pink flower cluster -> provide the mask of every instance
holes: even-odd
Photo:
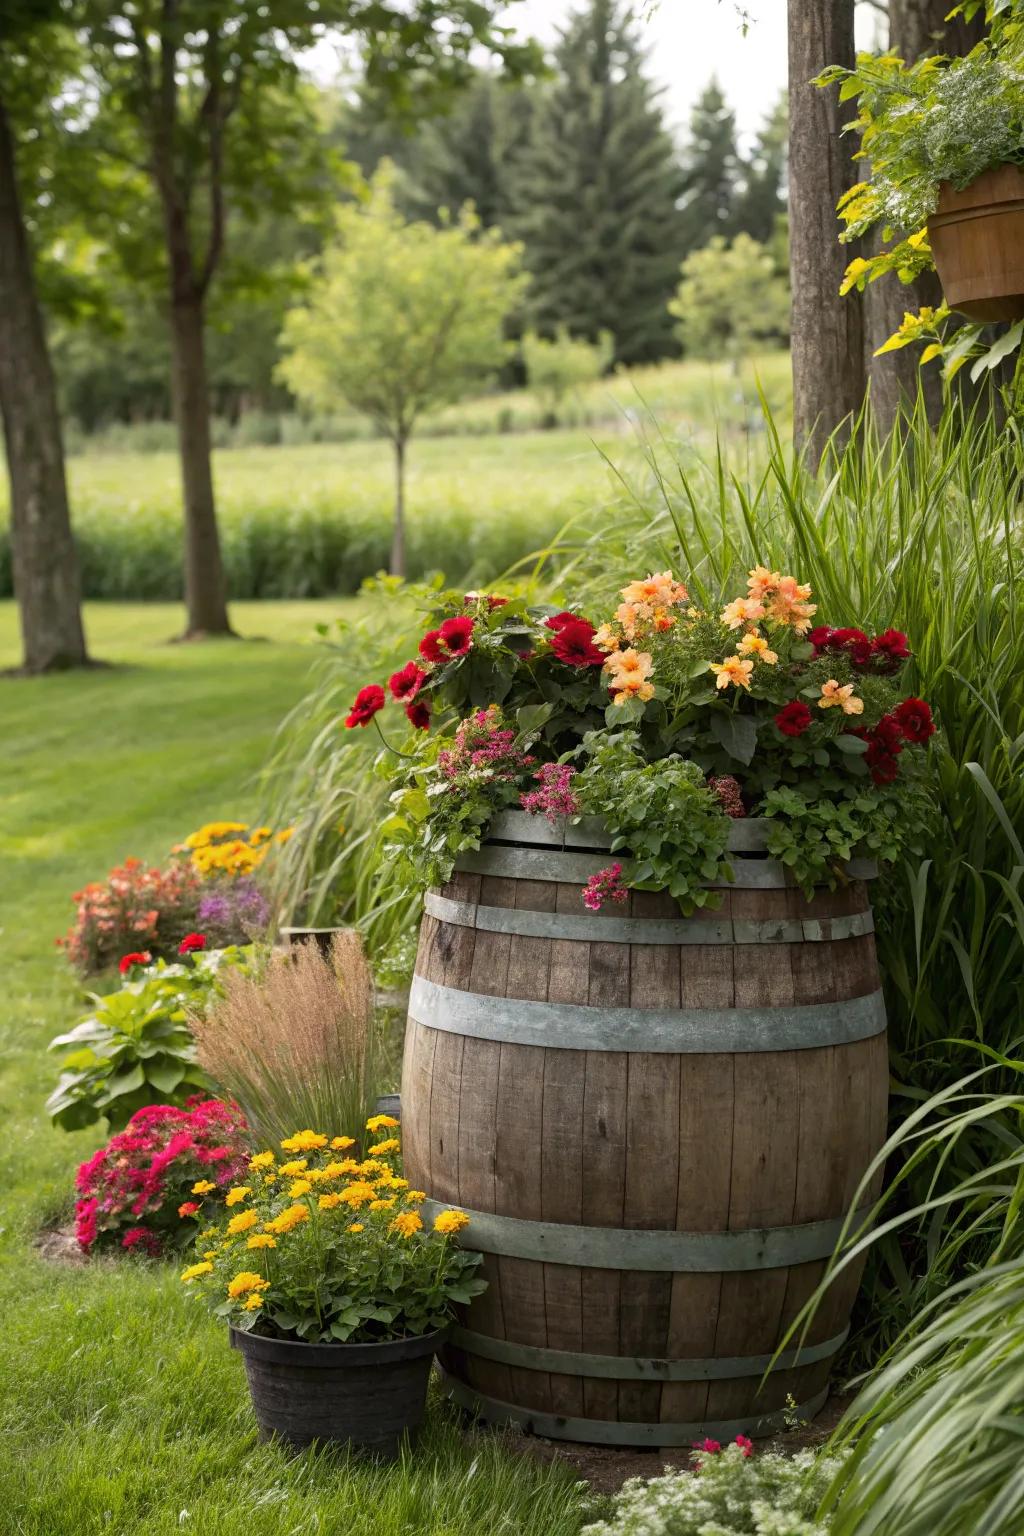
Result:
[[[557,819],[579,815],[580,804],[571,787],[576,770],[565,764],[545,764],[537,771],[535,778],[540,788],[521,794],[520,801],[522,808],[530,814],[543,814],[553,824]]]
[[[516,731],[505,725],[500,709],[493,705],[486,709],[478,710],[461,722],[456,730],[452,747],[438,753],[438,765],[441,773],[451,783],[467,775],[473,778],[485,776],[492,779],[514,783],[526,769],[533,766],[536,758],[521,753],[515,748]]]
[[[607,899],[619,903],[626,901],[629,893],[622,881],[622,864],[617,862],[599,871],[588,880],[582,891],[583,904],[591,911],[599,911]]]
[[[236,1106],[195,1096],[185,1108],[160,1105],[143,1107],[132,1116],[125,1130],[114,1136],[77,1170],[76,1237],[86,1253],[102,1239],[119,1240],[122,1248],[157,1255],[167,1241],[192,1232],[192,1226],[179,1215],[179,1208],[195,1182],[204,1180],[221,1187],[234,1183],[245,1170],[247,1159],[245,1122]]]
[[[723,775],[709,778],[708,785],[719,801],[726,815],[734,819],[742,819],[746,817],[746,810],[743,802],[739,783],[733,775]]]
[[[715,1455],[721,1452],[722,1448],[720,1441],[709,1438],[694,1443],[694,1449],[707,1455]],[[741,1448],[744,1458],[751,1458],[754,1449],[752,1439],[742,1434],[737,1434],[734,1443]]]

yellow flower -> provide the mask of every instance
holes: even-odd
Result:
[[[207,1180],[200,1180],[192,1186],[191,1193],[201,1195],[212,1192],[217,1188],[216,1184]]]
[[[211,1260],[215,1258],[218,1250],[216,1248],[207,1250],[203,1253],[203,1260]]]
[[[364,1231],[364,1224],[356,1222],[349,1224],[347,1231],[350,1233],[358,1233]]]
[[[408,1181],[402,1178],[391,1175],[384,1175],[376,1182],[376,1189],[404,1190],[408,1187]]]
[[[275,1156],[273,1152],[269,1151],[265,1151],[252,1157],[249,1162],[249,1169],[253,1171],[273,1167],[275,1163]]]
[[[405,1196],[406,1202],[410,1204],[419,1204],[426,1200],[426,1193],[423,1191],[409,1189]]]
[[[320,1180],[331,1180],[342,1176],[346,1173],[352,1171],[356,1165],[352,1159],[342,1161],[331,1161],[326,1164],[319,1174]]]
[[[253,1293],[247,1299],[243,1305],[244,1310],[251,1311],[258,1309],[264,1304],[262,1298],[258,1293]]]
[[[328,1138],[309,1129],[305,1129],[280,1142],[281,1148],[287,1152],[303,1152],[316,1150],[327,1145]]]
[[[369,1155],[387,1155],[399,1151],[401,1145],[399,1139],[395,1138],[389,1138],[378,1143],[368,1149]]]
[[[246,1231],[259,1224],[259,1214],[253,1210],[247,1210],[230,1219],[227,1228],[228,1235],[236,1235]]]
[[[290,1232],[294,1227],[309,1219],[309,1210],[307,1206],[302,1204],[295,1204],[287,1208],[276,1217],[263,1224],[263,1231],[279,1234]]]
[[[375,1134],[383,1129],[393,1129],[399,1125],[399,1121],[387,1114],[378,1114],[368,1119],[366,1123],[366,1129]],[[348,1138],[338,1138],[338,1142],[344,1141],[349,1145],[353,1144]]]
[[[385,1165],[373,1159],[367,1159],[356,1165],[353,1171],[362,1177],[367,1177],[380,1174],[387,1171]]]
[[[470,1217],[462,1210],[448,1210],[440,1213],[436,1218],[434,1224],[434,1230],[439,1232],[443,1235],[455,1235],[466,1227],[470,1222]]]
[[[371,1201],[369,1207],[370,1211],[374,1211],[388,1210],[393,1208],[395,1204],[395,1199],[393,1197],[389,1199],[378,1198]]]
[[[328,1193],[319,1196],[318,1201],[318,1208],[322,1210],[328,1210],[336,1208],[342,1201],[342,1195],[339,1193]]]
[[[197,1237],[197,1241],[218,1235],[218,1229],[215,1227],[209,1227],[199,1233]]]
[[[410,1211],[405,1211],[396,1216],[390,1225],[390,1230],[395,1231],[405,1237],[410,1237],[423,1229],[423,1222],[417,1213]]]
[[[236,1298],[248,1292],[259,1292],[269,1288],[269,1282],[257,1273],[242,1271],[235,1275],[228,1285],[227,1289],[229,1297]]]
[[[354,1138],[346,1136],[337,1136],[332,1139],[330,1143],[331,1148],[335,1150],[344,1150],[356,1144]]]
[[[238,1186],[230,1189],[225,1197],[225,1205],[232,1206],[244,1200],[250,1195],[251,1191],[249,1187],[242,1186]]]
[[[213,1266],[211,1262],[199,1262],[188,1267],[181,1273],[181,1280],[186,1283],[198,1277],[212,1272]]]
[[[308,1159],[303,1158],[289,1162],[280,1166],[277,1173],[286,1176],[296,1176],[305,1172],[308,1166]]]
[[[751,660],[732,655],[726,657],[722,664],[709,663],[709,667],[716,675],[716,688],[723,689],[732,684],[749,690],[753,664]]]
[[[301,1197],[309,1193],[313,1187],[311,1183],[308,1179],[299,1179],[292,1183],[289,1189],[289,1196],[294,1199]]]
[[[276,841],[282,845],[288,842],[294,833],[294,826],[280,830],[276,835]]]
[[[324,1181],[327,1176],[325,1169],[309,1169],[306,1174],[306,1179],[311,1185],[315,1185]]]
[[[764,616],[765,611],[763,603],[758,599],[751,597],[740,597],[727,604],[720,614],[721,622],[731,629],[736,629],[746,624],[755,622]]]
[[[364,1181],[357,1181],[352,1183],[341,1193],[340,1198],[342,1202],[355,1208],[368,1203],[375,1198],[375,1192],[372,1185]]]
[[[248,1240],[246,1245],[248,1249],[271,1249],[277,1247],[276,1240],[272,1235],[265,1233],[259,1233],[251,1236]]]
[[[750,632],[743,637],[739,643],[737,649],[740,654],[747,655],[766,665],[775,665],[778,661],[778,655],[770,649],[768,641],[762,636],[754,632]]]
[[[839,705],[845,715],[858,715],[863,713],[864,703],[862,699],[854,696],[854,684],[841,685],[834,679],[830,679],[820,686],[822,696],[818,702],[818,707],[824,709]]]

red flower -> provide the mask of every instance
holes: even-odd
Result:
[[[466,594],[463,599],[463,604],[467,605],[478,602],[486,602],[490,611],[494,610],[507,604],[508,599],[499,595],[471,592]]]
[[[178,954],[183,956],[195,951],[205,950],[206,944],[206,936],[200,933],[192,932],[184,936],[178,948]]]
[[[814,646],[816,654],[827,647],[832,634],[830,626],[819,626],[810,630],[806,636],[807,641]]]
[[[694,1442],[694,1448],[699,1451],[709,1454],[718,1454],[721,1450],[721,1443],[711,1438],[706,1438],[702,1441]]]
[[[864,757],[873,781],[877,785],[892,783],[898,777],[899,767],[896,755],[887,751],[883,743],[872,743]]]
[[[427,675],[414,661],[410,661],[405,666],[390,677],[389,686],[392,696],[397,700],[404,703],[411,703],[419,691]]]
[[[922,744],[936,731],[929,705],[921,698],[911,697],[902,701],[893,712],[895,720],[906,739],[912,743]]]
[[[475,621],[467,615],[446,619],[440,626],[439,634],[441,643],[451,657],[467,654],[472,647],[472,636],[475,625]]]
[[[584,622],[579,616],[567,611],[563,611],[544,620],[545,626],[557,632],[568,625]]]
[[[866,739],[884,749],[893,756],[898,756],[903,749],[904,734],[898,721],[893,714],[887,714],[880,719],[878,723],[871,731],[866,733]]]
[[[126,953],[119,962],[119,970],[122,975],[128,972],[134,965],[148,965],[152,959],[151,953],[147,951]]]
[[[419,644],[419,653],[424,659],[432,663],[442,663],[448,659],[447,652],[441,647],[439,630],[433,630],[424,635]]]
[[[143,1226],[135,1226],[126,1231],[123,1237],[121,1246],[126,1249],[141,1247],[150,1257],[159,1257],[161,1252],[161,1243],[158,1235]]]
[[[808,729],[812,722],[812,714],[807,705],[800,700],[793,700],[775,715],[774,722],[782,734],[791,737],[799,737]]]
[[[863,631],[855,628],[845,628],[832,631],[826,644],[827,649],[844,651],[857,666],[865,665],[872,657],[872,643]]]
[[[735,1444],[741,1448],[744,1457],[748,1458],[752,1457],[754,1448],[752,1440],[748,1437],[742,1434],[738,1434],[735,1438]]]
[[[430,710],[425,701],[417,701],[406,706],[405,714],[415,729],[428,730],[430,723]]]
[[[365,687],[358,693],[351,710],[345,721],[346,728],[352,728],[356,726],[365,726],[384,705],[386,701],[384,690],[379,685],[373,684]]]
[[[557,629],[551,643],[551,650],[562,662],[575,667],[603,666],[607,657],[593,645],[594,628],[587,620],[570,618]]]
[[[884,669],[888,671],[896,671],[901,663],[911,657],[907,637],[904,633],[894,629],[889,629],[874,638],[871,643],[873,656],[877,662],[884,664]]]
[[[201,1203],[192,1201],[187,1201],[178,1206],[178,1216],[184,1218],[196,1214],[201,1208]]]

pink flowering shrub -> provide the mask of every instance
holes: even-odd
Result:
[[[525,770],[534,764],[535,758],[517,748],[517,731],[506,723],[500,710],[494,705],[486,709],[478,709],[460,723],[456,729],[452,746],[439,751],[436,762],[441,776],[454,786],[467,787],[481,783],[515,783]]]
[[[624,902],[628,896],[628,889],[623,883],[623,865],[617,862],[599,871],[588,880],[582,891],[583,904],[590,910],[599,911],[607,899],[617,903]]]
[[[580,802],[571,787],[576,770],[568,765],[548,763],[542,766],[534,776],[540,788],[523,793],[520,797],[520,804],[525,811],[532,814],[544,814],[550,823],[555,823],[558,819],[577,815],[580,811]]]
[[[195,1096],[182,1108],[156,1104],[137,1110],[125,1127],[79,1167],[77,1175],[76,1235],[81,1248],[87,1253],[99,1246],[121,1248],[153,1256],[186,1243],[196,1232],[191,1218],[200,1212],[203,1197],[239,1180],[248,1162],[247,1127],[237,1107],[222,1101]]]

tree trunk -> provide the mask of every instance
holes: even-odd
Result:
[[[405,458],[406,438],[400,437],[394,439],[395,457],[395,504],[390,569],[392,575],[404,577],[405,573]]]
[[[920,348],[913,345],[877,358],[872,354],[899,327],[905,311],[915,312],[925,305],[938,306],[943,296],[936,272],[927,272],[912,284],[902,285],[893,273],[866,287],[864,298],[866,365],[870,382],[873,411],[881,432],[892,428],[899,408],[914,403],[920,385],[929,421],[935,426],[943,408],[943,387],[940,365],[919,366]],[[889,45],[909,62],[931,51],[962,56],[986,34],[983,16],[968,24],[959,19],[947,23],[948,0],[889,0]],[[960,370],[960,389],[966,382],[969,370]],[[873,249],[881,248],[880,236],[875,238]]]
[[[853,111],[853,103],[839,104],[837,90],[820,90],[809,82],[828,64],[854,66],[853,0],[788,0],[789,160],[790,265],[792,290],[792,355],[795,439],[816,463],[830,434],[862,406],[864,386],[862,301],[856,293],[840,298],[839,289],[845,268],[857,250],[838,244],[839,226],[835,210],[837,199],[858,178],[852,158],[854,144],[839,132]]]
[[[55,386],[17,187],[13,140],[4,104],[0,99],[0,397],[10,489],[10,511],[14,590],[19,605],[25,671],[39,673],[89,664],[81,616],[78,561],[70,524],[62,438]]]

